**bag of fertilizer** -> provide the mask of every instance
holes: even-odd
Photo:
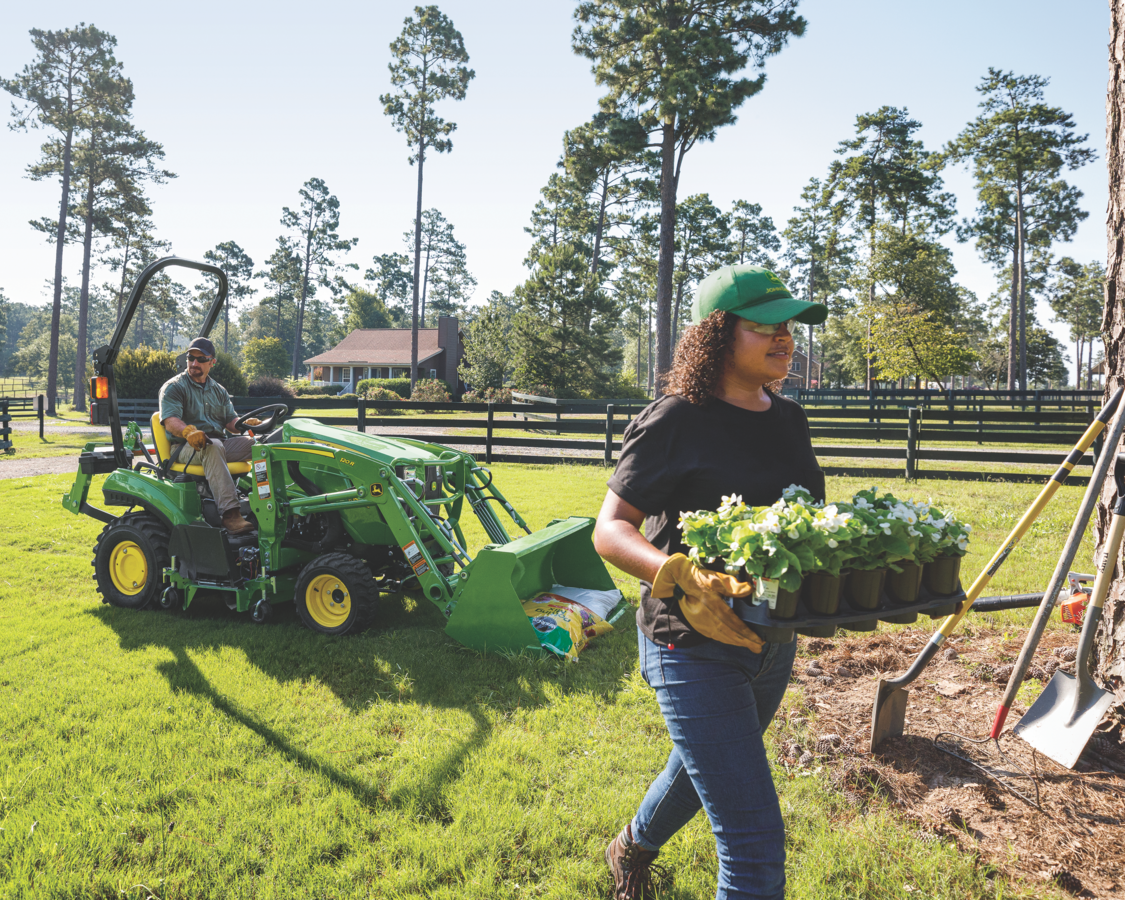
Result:
[[[541,646],[546,650],[571,660],[576,660],[579,652],[584,649],[592,638],[612,630],[612,626],[601,617],[580,603],[554,592],[544,592],[522,604],[525,612],[538,634]]]

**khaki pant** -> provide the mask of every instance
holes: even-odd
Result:
[[[201,464],[220,515],[240,507],[233,479],[225,464],[250,460],[253,439],[246,436],[234,436],[221,440],[212,438],[202,451],[195,451],[186,444],[180,445],[178,451],[173,453],[173,461],[194,465]]]

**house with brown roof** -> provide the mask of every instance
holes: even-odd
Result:
[[[791,361],[789,374],[783,381],[784,387],[797,388],[806,387],[809,373],[810,361],[804,350],[800,348],[795,348]],[[815,355],[811,361],[811,382],[813,387],[817,387],[821,381],[821,362]]]
[[[304,361],[310,372],[310,380],[343,384],[347,390],[354,390],[357,383],[366,378],[409,378],[411,359],[411,329],[355,329],[333,348]],[[463,355],[463,345],[457,317],[439,317],[436,328],[420,328],[418,332],[419,345],[417,378],[434,378],[444,380],[455,389],[458,382],[457,371]]]

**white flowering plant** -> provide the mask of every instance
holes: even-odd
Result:
[[[941,531],[937,543],[939,551],[935,556],[953,556],[962,557],[967,553],[970,534],[972,530],[972,526],[959,520],[953,511],[949,510],[944,511],[931,507],[931,514],[933,518],[933,525]]]
[[[834,505],[821,506],[805,489],[792,485],[785,496],[770,507],[747,507],[738,496],[725,497],[717,512],[701,511],[681,514],[680,525],[690,558],[703,567],[722,566],[727,573],[738,575],[744,570],[750,577],[776,579],[784,590],[797,591],[804,575],[822,571],[835,576],[849,563],[857,549],[853,542],[868,535],[867,524]]]

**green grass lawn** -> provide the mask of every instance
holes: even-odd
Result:
[[[69,433],[45,429],[43,438],[39,438],[38,431],[13,431],[11,437],[14,453],[0,453],[0,466],[4,466],[4,461],[77,455],[89,441],[109,442],[108,436],[95,432]]]
[[[100,603],[91,578],[90,556],[100,523],[66,513],[58,502],[68,477],[0,480],[0,661],[0,898],[525,898],[589,898],[609,895],[603,846],[628,818],[665,759],[669,744],[653,695],[636,671],[636,634],[628,623],[595,641],[575,665],[542,658],[480,655],[445,637],[442,617],[429,603],[399,596],[384,598],[375,627],[361,636],[334,638],[308,632],[284,605],[269,625],[256,626],[205,596],[186,614],[123,611]],[[885,808],[863,815],[842,801],[819,774],[778,781],[788,826],[790,898],[939,898],[1048,896],[1048,888],[1012,886],[948,847],[925,845]],[[497,483],[535,529],[564,514],[594,515],[604,494],[604,469],[497,465]],[[1037,485],[887,482],[894,492],[951,502],[978,529],[965,569],[973,576],[1037,492]],[[1042,590],[1082,492],[1065,487],[992,584],[996,592]],[[709,826],[699,815],[666,848],[662,861],[676,876],[662,896],[679,900],[713,896],[716,865]],[[829,498],[848,496],[865,481],[830,478]],[[475,521],[467,533],[474,552],[486,540]],[[635,600],[635,580],[621,577],[617,583]],[[1016,625],[1021,613],[997,616]]]

